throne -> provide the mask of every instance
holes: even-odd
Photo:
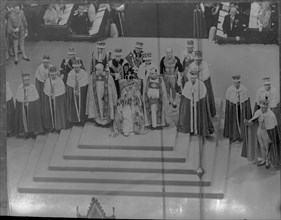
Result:
[[[105,219],[115,219],[115,207],[113,207],[113,214],[110,216],[106,216],[106,214],[99,202],[95,197],[93,197],[86,215],[82,215],[79,213],[78,206],[77,207],[76,212],[77,218],[87,218],[100,219],[104,218]]]

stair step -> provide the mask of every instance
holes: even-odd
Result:
[[[111,131],[107,128],[96,127],[91,123],[86,123],[83,130],[79,144],[79,148],[87,149],[98,148],[106,149],[106,148],[110,149],[115,148],[115,149],[134,150],[165,150],[169,151],[173,149],[175,143],[176,131],[176,126],[165,128],[162,130],[150,130],[147,134],[143,135],[135,135],[127,137],[120,135],[114,138],[109,136]],[[93,140],[93,135],[100,138]]]

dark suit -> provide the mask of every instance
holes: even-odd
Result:
[[[242,25],[240,21],[240,19],[238,15],[235,15],[234,19],[231,27],[231,20],[230,15],[226,15],[224,19],[223,26],[222,24],[223,29],[223,33],[228,35],[226,36],[228,37],[232,37],[241,36],[242,30]]]
[[[72,19],[71,27],[74,33],[79,34],[90,34],[88,33],[89,29],[89,23],[88,14],[84,12],[83,12],[82,16],[80,13],[75,13]]]

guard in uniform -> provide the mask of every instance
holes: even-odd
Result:
[[[74,16],[73,16],[71,24],[71,28],[74,33],[83,35],[87,35],[89,34],[89,30],[90,22],[88,17],[88,13],[83,10],[85,9],[84,5],[79,5],[78,8],[78,10],[74,12]]]

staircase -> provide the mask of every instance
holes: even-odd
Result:
[[[71,129],[62,130],[60,134],[52,133],[45,135],[38,136],[35,142],[30,156],[21,178],[18,189],[19,193],[39,193],[72,194],[123,196],[163,197],[182,198],[192,198],[223,199],[223,185],[226,177],[220,174],[226,172],[225,159],[219,160],[220,154],[225,154],[216,143],[216,137],[208,139],[205,148],[204,168],[206,166],[206,173],[200,182],[196,172],[198,165],[198,137],[190,137],[185,134],[177,133],[175,126],[159,130],[154,130],[144,135],[125,137],[121,135],[115,138],[109,137],[110,130],[106,128],[96,127],[91,123],[86,123],[84,127],[75,126]],[[219,119],[215,118],[213,124],[218,128]],[[200,195],[200,184],[204,192]]]

